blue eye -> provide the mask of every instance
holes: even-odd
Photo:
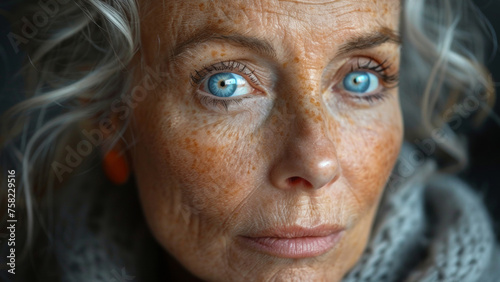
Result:
[[[204,84],[203,90],[215,96],[223,98],[245,95],[251,93],[253,88],[249,85],[245,78],[241,76],[234,73],[218,73],[209,77]]]
[[[349,73],[344,79],[343,82],[343,88],[348,91],[354,93],[363,94],[371,92],[375,90],[379,87],[379,80],[376,75],[370,72],[362,71],[357,71]]]

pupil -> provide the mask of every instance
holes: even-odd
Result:
[[[357,76],[359,77],[355,77],[353,80],[354,84],[358,85],[359,84],[363,82],[363,80],[361,76]]]
[[[220,83],[220,86],[223,87],[225,86],[225,82],[223,79]]]

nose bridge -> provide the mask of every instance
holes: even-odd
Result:
[[[337,158],[336,148],[332,132],[334,120],[328,116],[328,111],[321,99],[320,78],[306,80],[308,73],[301,73],[296,81],[288,84],[286,95],[286,103],[281,103],[281,111],[285,111],[287,118],[286,126],[289,134],[283,145],[284,152],[271,173],[272,181],[277,188],[291,188],[296,187],[317,189],[325,186],[335,180],[338,175],[339,164]]]
[[[333,142],[330,130],[333,120],[329,116],[328,110],[322,99],[321,70],[319,69],[307,68],[306,64],[299,62],[297,66],[296,80],[292,79],[293,83],[289,85],[290,89],[286,95],[294,102],[289,104],[290,109],[286,110],[294,113],[295,117],[293,132],[296,138],[304,139],[305,142],[311,142],[318,145],[325,145],[326,143]]]
[[[328,113],[324,110],[324,106],[317,98],[311,97],[307,97],[304,102],[298,104],[296,110],[297,114],[294,125],[294,136],[305,142],[320,145],[327,143],[332,142],[329,130],[328,122],[331,122],[327,116],[324,115]]]
[[[304,96],[303,102],[297,103],[295,111],[296,113],[296,117],[293,124],[290,145],[296,147],[296,150],[302,148],[308,151],[305,156],[313,157],[336,159],[336,149],[334,136],[335,132],[330,132],[336,128],[334,120],[329,116],[324,104],[318,100],[319,95]]]

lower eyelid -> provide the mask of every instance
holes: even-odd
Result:
[[[196,93],[196,97],[197,102],[201,104],[201,106],[207,110],[215,112],[222,114],[239,112],[248,110],[253,108],[252,105],[254,104],[248,104],[243,101],[250,97],[245,97],[237,99],[226,99],[214,98],[210,96],[200,93]]]
[[[378,82],[380,83],[378,88],[370,93],[359,94],[345,90],[342,86],[336,85],[331,88],[333,92],[338,94],[341,98],[339,99],[347,99],[346,102],[350,104],[362,106],[364,104],[367,106],[371,106],[383,101],[391,96],[388,92],[389,88],[385,87],[382,83]],[[335,95],[333,96],[340,97]]]

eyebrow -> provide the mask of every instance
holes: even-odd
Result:
[[[274,58],[277,57],[277,52],[269,41],[257,38],[236,34],[229,35],[225,35],[214,32],[210,29],[204,29],[202,31],[175,47],[171,54],[170,58],[172,59],[178,56],[187,50],[205,42],[216,41],[232,42],[234,44],[249,48],[255,51],[260,54]]]
[[[339,56],[354,52],[355,51],[374,48],[388,42],[398,45],[401,45],[401,38],[397,32],[387,27],[383,27],[376,31],[362,35],[351,40],[343,44],[339,47],[339,51],[337,52],[337,56]]]
[[[277,52],[268,40],[236,34],[226,35],[221,34],[209,28],[202,30],[195,35],[183,42],[177,45],[170,54],[170,59],[174,59],[187,50],[193,48],[202,43],[213,41],[218,41],[231,42],[237,45],[249,48],[260,54],[270,57],[275,58],[277,57]],[[343,44],[338,48],[337,56],[341,56],[359,50],[374,48],[388,42],[393,43],[397,45],[401,45],[401,39],[397,32],[387,27],[383,27],[378,30],[373,32],[370,32],[354,38]]]

